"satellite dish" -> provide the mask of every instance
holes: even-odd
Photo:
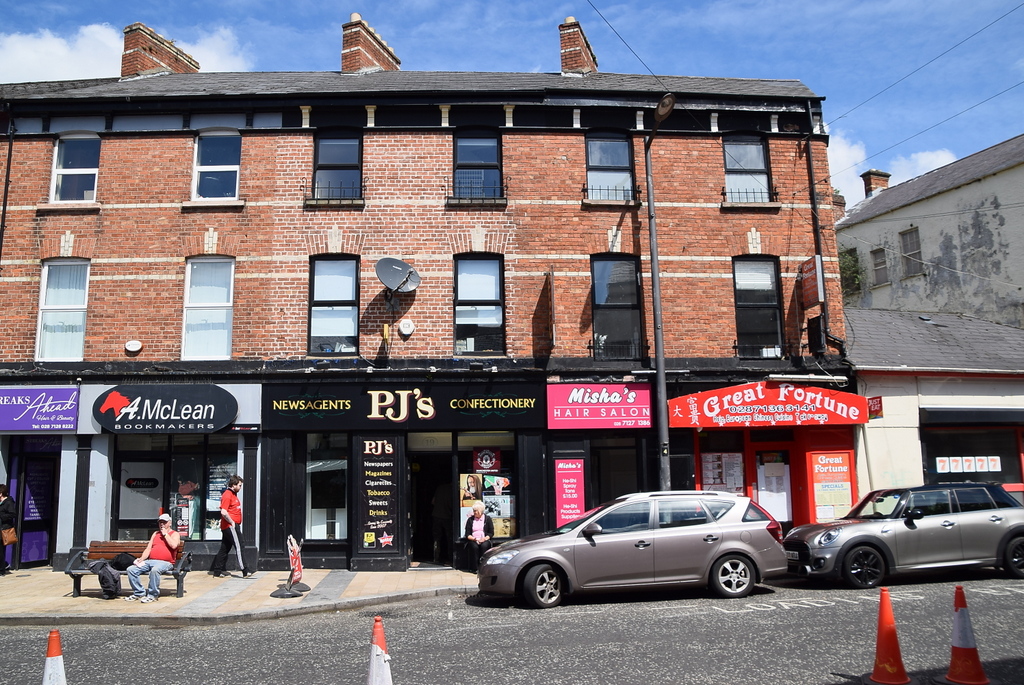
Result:
[[[393,292],[411,292],[417,288],[421,281],[420,276],[412,266],[403,261],[393,258],[382,258],[376,263],[375,270],[377,276],[387,289]]]

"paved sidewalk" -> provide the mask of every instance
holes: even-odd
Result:
[[[102,599],[97,577],[83,577],[81,597],[72,597],[72,579],[65,574],[46,567],[13,572],[0,578],[0,620],[6,625],[41,625],[56,626],[79,623],[136,624],[188,624],[219,623],[276,618],[291,615],[356,608],[420,597],[453,594],[473,595],[477,592],[475,575],[448,568],[414,569],[404,572],[352,572],[344,570],[304,570],[302,580],[311,590],[296,598],[274,598],[271,593],[283,587],[288,577],[288,571],[260,571],[245,580],[237,571],[230,577],[215,578],[204,571],[192,571],[185,579],[185,596],[179,599],[174,596],[175,583],[172,578],[163,578],[160,601],[148,604]],[[126,577],[122,577],[122,597],[131,593]]]

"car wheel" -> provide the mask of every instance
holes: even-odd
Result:
[[[855,587],[864,589],[875,587],[880,584],[885,574],[885,562],[881,554],[874,548],[867,546],[860,546],[852,549],[845,556],[842,563],[842,575],[846,582]]]
[[[558,606],[561,602],[563,597],[562,580],[557,571],[551,566],[546,563],[531,567],[526,573],[523,582],[523,596],[529,606],[540,609]]]
[[[1018,537],[1009,541],[1004,554],[1004,568],[1010,576],[1015,578],[1024,579],[1024,537]]]
[[[743,598],[752,592],[755,582],[755,570],[750,561],[740,555],[728,555],[717,560],[712,566],[710,576],[710,586],[714,593],[723,598]]]

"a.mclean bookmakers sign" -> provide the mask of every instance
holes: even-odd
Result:
[[[324,383],[269,385],[263,387],[262,425],[265,430],[394,430],[456,430],[468,427],[503,429],[544,427],[544,387],[538,384],[501,383],[415,384],[377,382],[373,383]]]
[[[215,385],[125,385],[115,387],[101,394],[93,405],[93,417],[101,426],[114,433],[212,433],[234,422],[238,412],[237,401],[231,393]]]

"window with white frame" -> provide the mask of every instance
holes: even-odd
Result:
[[[737,337],[736,342],[737,355],[742,358],[780,358],[782,350],[782,316],[777,257],[735,257],[733,263]]]
[[[889,283],[889,278],[887,266],[887,257],[884,249],[880,248],[871,251],[870,253],[872,264],[873,279],[872,284],[876,286]]]
[[[906,277],[924,273],[924,265],[922,259],[919,231],[916,227],[900,233],[903,276]]]
[[[472,254],[457,256],[455,260],[455,354],[503,354],[505,349],[505,336],[503,290],[503,267],[501,258],[493,255]]]
[[[101,140],[94,134],[83,133],[62,136],[56,143],[51,194],[52,202],[94,202],[98,172]]]
[[[361,138],[355,134],[347,135],[333,134],[318,138],[316,149],[316,165],[314,183],[314,198],[319,199],[362,199],[361,156]]]
[[[191,360],[214,360],[229,359],[231,354],[234,260],[229,258],[194,258],[187,261],[186,270],[182,359]]]
[[[590,200],[612,200],[631,202],[635,199],[635,187],[632,164],[632,154],[630,141],[625,135],[612,132],[597,132],[588,134],[586,139],[587,165],[587,178],[586,197]]]
[[[773,201],[774,195],[771,189],[767,155],[764,140],[755,136],[731,136],[723,140],[726,179],[725,196],[726,202],[739,203],[765,203]]]
[[[41,292],[36,359],[42,361],[82,361],[84,353],[85,327],[89,265],[86,260],[56,260],[43,263],[41,282]]]
[[[637,360],[641,358],[641,346],[639,260],[636,256],[621,254],[592,255],[593,349],[594,358],[598,360]]]
[[[238,198],[241,151],[241,137],[235,129],[209,130],[200,134],[196,140],[195,167],[193,181],[193,200],[233,200]]]
[[[311,258],[310,267],[310,283],[308,335],[308,350],[310,355],[356,354],[358,350],[359,314],[358,310],[359,276],[359,259],[352,257],[332,256]]]

